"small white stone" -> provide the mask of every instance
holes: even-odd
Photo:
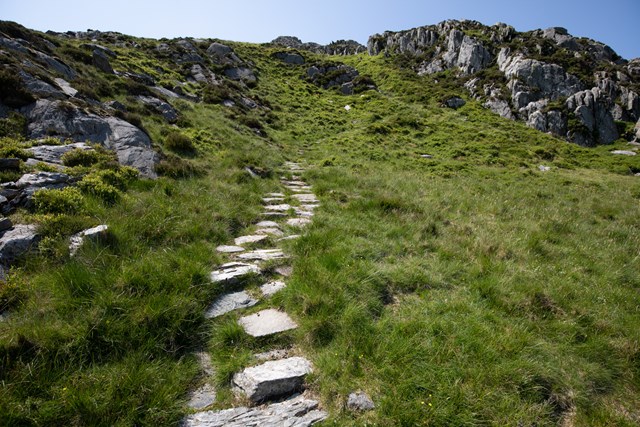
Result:
[[[638,154],[634,151],[622,150],[615,150],[610,152],[612,153],[610,154],[621,155],[631,156],[635,156]]]
[[[282,281],[271,281],[261,286],[260,289],[262,293],[265,297],[271,296],[278,292],[286,287],[286,284]]]
[[[298,326],[286,313],[273,309],[267,309],[248,316],[242,317],[238,322],[250,336],[259,337],[270,335],[294,329]]]

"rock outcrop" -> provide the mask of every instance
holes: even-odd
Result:
[[[289,48],[309,51],[320,54],[335,55],[340,55],[342,56],[360,54],[366,50],[365,46],[353,40],[340,40],[332,42],[327,45],[321,45],[313,42],[303,43],[299,38],[291,36],[280,36],[270,42],[272,44]]]
[[[613,143],[620,136],[615,121],[636,122],[640,117],[640,96],[636,91],[640,84],[640,60],[624,61],[610,47],[596,41],[571,36],[566,29],[558,27],[522,33],[503,23],[489,27],[475,21],[445,21],[438,24],[397,32],[387,32],[370,36],[368,44],[368,54],[403,55],[414,60],[402,60],[420,75],[431,75],[452,69],[458,78],[466,79],[464,86],[470,94],[487,108],[505,118],[523,121],[532,128],[555,135],[584,146]]]
[[[90,113],[84,112],[72,104],[42,99],[22,109],[24,114],[28,121],[28,137],[34,139],[53,137],[81,142],[88,141],[100,144],[107,148],[115,151],[120,163],[138,169],[143,177],[156,178],[154,167],[160,157],[151,147],[151,142],[148,136],[138,128],[123,120],[113,116],[103,117]]]

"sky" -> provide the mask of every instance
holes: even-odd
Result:
[[[171,0],[144,1],[140,0],[0,0],[0,19],[15,21],[29,28],[44,31],[87,30],[116,31],[134,36],[156,38],[194,37],[253,42],[267,42],[281,35],[294,35],[306,42],[312,41],[324,44],[341,39],[354,39],[365,45],[370,35],[388,30],[400,30],[437,23],[447,19],[471,19],[490,25],[503,21],[522,31],[559,26],[567,28],[574,36],[588,37],[609,45],[625,59],[640,57],[640,0],[422,0],[318,0],[312,1],[290,0]]]

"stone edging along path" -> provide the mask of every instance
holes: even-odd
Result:
[[[182,425],[191,427],[244,426],[310,426],[327,418],[328,414],[319,409],[319,403],[300,393],[304,388],[304,379],[313,369],[311,362],[303,357],[287,357],[287,350],[275,350],[265,354],[256,355],[257,359],[266,361],[256,366],[248,367],[233,376],[233,389],[236,394],[251,402],[251,407],[238,407],[215,411],[204,410],[216,401],[216,390],[208,383],[193,392],[188,404],[191,409],[199,411],[186,417]],[[240,283],[244,277],[262,273],[260,262],[286,259],[287,255],[279,248],[247,250],[241,245],[261,243],[271,237],[278,241],[298,238],[298,234],[286,235],[279,221],[285,221],[290,228],[300,228],[310,224],[314,209],[319,206],[319,201],[311,191],[311,187],[298,176],[304,170],[298,163],[286,162],[285,166],[293,175],[292,179],[282,179],[282,184],[299,203],[299,207],[285,204],[286,197],[284,193],[268,193],[263,199],[265,210],[263,216],[267,219],[256,224],[257,229],[254,234],[235,238],[234,245],[218,246],[217,251],[228,254],[235,260],[221,266],[211,273],[211,281],[216,284]],[[274,309],[267,309],[242,317],[238,322],[246,333],[254,337],[269,336],[297,328],[297,324],[287,313]],[[206,310],[205,317],[212,319],[233,311],[253,307],[259,299],[242,290],[221,296]],[[291,274],[291,267],[280,267],[275,270],[282,277],[265,283],[259,288],[264,299],[286,287],[286,277]],[[208,354],[204,352],[197,354],[203,373],[208,376],[214,375],[215,369]],[[288,217],[291,211],[295,211],[295,217]]]

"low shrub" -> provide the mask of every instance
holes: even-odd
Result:
[[[85,205],[85,201],[80,191],[74,187],[67,187],[63,189],[42,189],[35,192],[33,196],[33,208],[37,213],[48,214],[46,213],[57,214],[73,214],[82,212]]]
[[[21,142],[15,138],[7,137],[2,137],[0,140],[0,157],[5,158],[18,158],[26,161],[30,157],[30,153],[26,150]]]
[[[90,166],[100,161],[101,157],[99,153],[94,150],[74,149],[64,154],[61,159],[64,165],[69,167],[80,166]]]
[[[26,132],[27,122],[25,117],[17,112],[11,111],[7,118],[0,119],[0,137],[6,137],[21,138],[25,136]]]
[[[160,175],[178,179],[179,178],[187,178],[200,176],[204,174],[204,170],[198,167],[191,162],[183,159],[175,155],[170,154],[166,154],[164,159],[161,160],[156,166],[155,170]]]
[[[172,151],[179,152],[191,152],[195,151],[195,147],[191,139],[187,136],[179,132],[171,132],[166,136],[164,144],[166,148]]]

